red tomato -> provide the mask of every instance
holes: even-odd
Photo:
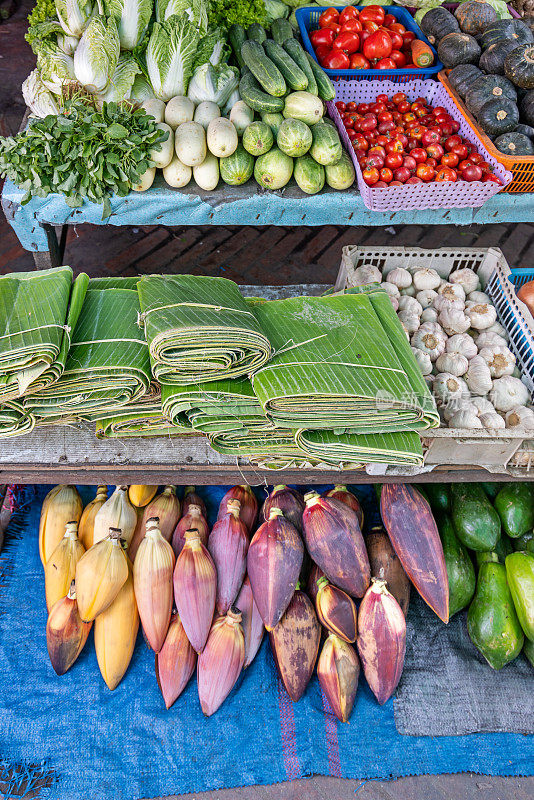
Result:
[[[356,110],[357,110],[359,114],[365,114],[369,113],[370,107],[368,103],[359,103]]]
[[[443,140],[449,137],[454,133],[452,123],[447,122],[440,125],[443,136]]]
[[[388,34],[392,42],[393,49],[401,50],[403,46],[403,41],[402,36],[398,33],[394,31],[388,30]]]
[[[404,100],[400,102],[397,106],[399,113],[404,114],[410,111],[410,107],[409,103],[405,100]]]
[[[462,144],[457,144],[452,148],[452,152],[456,153],[460,160],[466,159],[469,154],[469,149],[465,144],[461,143]]]
[[[437,159],[430,157],[428,157],[426,163],[434,169],[436,169],[438,165]]]
[[[398,111],[392,111],[392,117],[396,124],[399,124],[402,120],[402,114]]]
[[[376,69],[396,69],[397,66],[394,60],[388,57],[387,58],[383,58],[379,60],[376,64]]]
[[[423,181],[419,176],[413,175],[405,182],[408,184],[419,184],[423,183]]]
[[[410,171],[407,167],[403,166],[394,171],[393,175],[396,181],[403,183],[407,182],[411,175]]]
[[[341,26],[335,22],[331,22],[327,27],[328,28],[325,29],[334,31],[335,35],[341,32]]]
[[[334,70],[339,69],[348,69],[350,66],[350,60],[347,54],[340,50],[332,50],[329,54],[324,57],[321,63],[325,68]]]
[[[379,153],[368,153],[368,156],[365,161],[365,168],[376,167],[381,170],[384,167],[385,161],[384,157]]]
[[[389,100],[388,96],[389,95],[382,93],[376,96],[376,102],[379,103],[387,104]]]
[[[376,153],[383,157],[385,160],[386,153],[385,148],[379,145],[375,145],[369,149],[369,155]]]
[[[390,168],[394,170],[400,168],[403,164],[403,157],[401,153],[392,152],[388,152],[385,159],[385,165]]]
[[[351,113],[356,112],[358,108],[358,104],[357,103],[353,101],[349,101],[346,105],[346,110]]]
[[[404,146],[397,136],[396,138],[388,143],[385,147],[387,153],[403,153]]]
[[[481,154],[477,152],[473,152],[468,156],[468,160],[473,163],[476,164],[480,165],[480,163],[484,160],[482,155]]]
[[[457,174],[455,170],[447,166],[443,166],[437,171],[435,179],[436,182],[455,182],[457,179]]]
[[[411,122],[416,122],[417,118],[414,112],[412,111],[407,111],[407,112],[403,114],[403,120],[405,124]]]
[[[419,144],[418,140],[413,137],[410,136],[408,139],[407,147],[409,151],[413,150],[415,148],[419,147]]]
[[[354,119],[349,115],[345,115],[343,118],[343,122],[346,129],[353,128],[354,128]]]
[[[384,27],[388,27],[392,24],[396,23],[397,19],[395,16],[389,13],[386,13],[384,19],[383,23]]]
[[[416,170],[416,175],[421,178],[425,182],[429,182],[433,180],[435,176],[435,171],[433,167],[427,163],[419,164]]]
[[[369,147],[369,144],[365,136],[361,133],[355,132],[355,136],[353,142],[355,147],[360,149],[363,151],[367,151]]]
[[[363,44],[371,34],[370,32],[366,30],[362,30],[359,35],[360,35],[360,38],[361,46],[363,46]]]
[[[359,134],[352,128],[346,128],[347,134],[352,143],[353,142],[354,142],[356,138]]]
[[[335,105],[339,112],[343,112],[346,110],[352,110],[347,108],[347,104],[346,104],[342,101],[336,101]]]
[[[407,99],[406,94],[402,92],[399,92],[394,95],[391,99],[394,104],[398,106],[399,104],[407,101]]]
[[[390,25],[390,30],[400,33],[402,36],[406,31],[406,30],[405,26],[397,22]]]
[[[388,166],[384,167],[380,170],[380,178],[388,184],[393,180],[393,173],[392,171]]]
[[[403,44],[405,47],[409,47],[412,41],[416,40],[416,36],[414,32],[410,31],[405,31],[402,35],[403,40]]]
[[[322,44],[315,47],[315,53],[320,63],[322,64],[324,59],[331,51],[330,45]]]
[[[387,188],[388,186],[388,185],[385,181],[381,180],[379,180],[374,186],[373,188]]]
[[[402,144],[403,148],[406,148],[408,144],[408,137],[403,133],[399,133],[395,138],[396,138],[396,140]]]
[[[393,121],[393,117],[390,111],[382,111],[378,113],[377,117],[379,122],[386,122]]]
[[[349,31],[345,31],[338,34],[334,41],[333,46],[333,50],[342,50],[346,53],[351,54],[358,51],[360,44],[360,40],[358,34]]]
[[[333,7],[329,7],[320,15],[319,20],[319,27],[324,28],[328,26],[332,22],[337,22],[340,15],[337,9]]]
[[[378,23],[373,21],[365,21],[363,24],[363,30],[369,33],[370,34],[375,32],[379,30],[380,27]]]
[[[395,123],[392,121],[388,122],[379,123],[378,128],[379,133],[381,134],[385,134],[394,130],[395,130]]]
[[[381,134],[379,133],[376,140],[376,144],[385,148],[386,145],[390,142],[389,133],[385,134]]]
[[[382,25],[384,21],[385,17],[385,12],[383,7],[378,5],[370,5],[363,8],[359,13],[359,17],[362,22],[367,20],[374,21]]]
[[[469,182],[482,180],[483,176],[483,172],[479,165],[471,164],[465,168],[461,172],[461,178],[464,180]]]
[[[365,158],[366,154],[367,153],[363,150],[356,148],[353,147],[354,151],[357,158],[360,163]]]
[[[485,173],[491,172],[491,168],[489,164],[485,161],[481,161],[478,165],[482,170],[484,174]]]
[[[482,179],[482,182],[493,182],[502,185],[502,183],[498,176],[493,173],[486,173]]]
[[[438,161],[442,158],[444,154],[444,150],[440,143],[433,143],[426,148],[427,154]]]
[[[421,119],[423,118],[427,119],[429,115],[428,116],[427,111],[425,108],[421,107],[416,107],[418,108],[414,109],[415,113],[419,120],[423,120]]]
[[[444,143],[445,150],[449,152],[453,152],[453,148],[458,145],[462,144],[461,138],[457,135],[453,135],[448,137]]]
[[[334,31],[330,29],[324,28],[317,30],[313,31],[310,35],[310,40],[314,48],[323,45],[331,47],[334,41],[335,35]]]
[[[367,185],[371,186],[377,183],[380,179],[380,175],[379,170],[375,167],[371,167],[367,169],[364,169],[362,174],[363,178]]]
[[[460,124],[457,120],[453,119],[452,120],[450,123],[450,124],[452,127],[453,133],[455,134],[459,131],[460,125]]]
[[[394,180],[388,185],[391,186],[400,186],[404,185],[400,182],[402,181]]]
[[[350,69],[370,69],[370,62],[364,57],[362,53],[352,53],[350,60]]]
[[[425,126],[421,125],[417,125],[412,127],[410,133],[412,137],[420,141],[422,141],[424,134],[429,130]]]
[[[347,6],[339,13],[339,22],[342,26],[346,22],[353,19],[358,19],[359,15],[358,11],[355,7],[351,6]]]
[[[439,132],[435,129],[428,129],[423,132],[421,138],[422,144],[426,147],[432,144],[440,143],[441,136]]]
[[[403,68],[406,63],[406,57],[401,51],[393,49],[390,55],[391,60],[393,60],[397,68]]]
[[[472,163],[469,160],[465,159],[459,162],[458,167],[458,171],[462,172],[465,168],[469,167]]]
[[[418,164],[426,161],[428,157],[427,152],[423,148],[417,147],[410,151],[410,155]]]
[[[342,26],[343,31],[361,32],[363,29],[362,23],[357,19],[348,19]]]
[[[418,165],[413,156],[409,155],[404,157],[403,162],[403,167],[407,168],[410,172],[411,173],[416,171]]]
[[[441,164],[448,167],[453,168],[457,166],[459,162],[458,156],[455,153],[449,152],[443,155],[441,159]]]
[[[391,40],[387,32],[382,30],[378,30],[367,38],[363,45],[363,52],[366,58],[370,59],[370,60],[375,58],[382,59],[388,57],[393,49]]]

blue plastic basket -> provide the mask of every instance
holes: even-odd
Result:
[[[374,80],[388,79],[394,82],[402,83],[412,79],[419,79],[434,78],[443,67],[437,56],[437,53],[414,20],[410,12],[404,8],[396,6],[386,6],[385,11],[396,17],[399,23],[403,24],[407,30],[415,33],[417,38],[420,39],[431,47],[436,61],[433,66],[425,68],[405,68],[384,70],[370,69],[354,69],[342,70],[324,69],[324,71],[331,79]],[[303,7],[296,10],[296,16],[304,46],[313,58],[317,61],[315,53],[309,37],[309,32],[317,28],[320,15],[327,7],[322,8],[312,7]],[[333,7],[341,12],[344,7]],[[358,10],[362,10],[364,6],[355,6]]]
[[[503,259],[497,266],[485,288],[497,310],[499,319],[509,333],[511,347],[521,365],[525,381],[530,391],[534,393],[534,320],[526,307],[517,297],[516,292],[519,287],[530,280],[534,280],[534,269],[525,268],[510,270]]]

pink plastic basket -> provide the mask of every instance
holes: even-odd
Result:
[[[404,84],[402,89],[412,101],[417,97],[423,97],[432,104],[445,107],[452,117],[460,123],[459,133],[475,145],[503,184],[462,181],[403,185],[403,187],[371,188],[364,182],[361,169],[334,100],[327,103],[329,115],[335,122],[343,142],[354,163],[359,190],[366,207],[375,211],[420,210],[443,208],[479,207],[512,181],[513,177],[484,147],[466,119],[462,117],[443,86],[433,81],[412,80]],[[394,95],[398,90],[398,84],[390,81],[365,81],[339,81],[335,83],[337,101],[373,102],[378,94]]]

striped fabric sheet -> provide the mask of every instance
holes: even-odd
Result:
[[[148,276],[141,279],[137,286],[154,377],[160,382],[175,385],[185,385],[237,377],[249,374],[262,366],[269,359],[271,350],[268,340],[235,283],[223,278],[183,275],[179,276]]]

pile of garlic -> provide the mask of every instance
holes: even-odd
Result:
[[[529,391],[521,380],[515,356],[509,348],[507,331],[497,320],[497,313],[488,295],[483,292],[477,274],[469,268],[457,269],[444,279],[432,268],[413,266],[408,269],[399,267],[381,272],[376,266],[362,265],[355,270],[356,286],[377,283],[387,292],[410,341],[413,353],[434,396],[444,425],[454,428],[497,430],[507,428],[534,430],[534,410],[527,405],[530,401]]]

